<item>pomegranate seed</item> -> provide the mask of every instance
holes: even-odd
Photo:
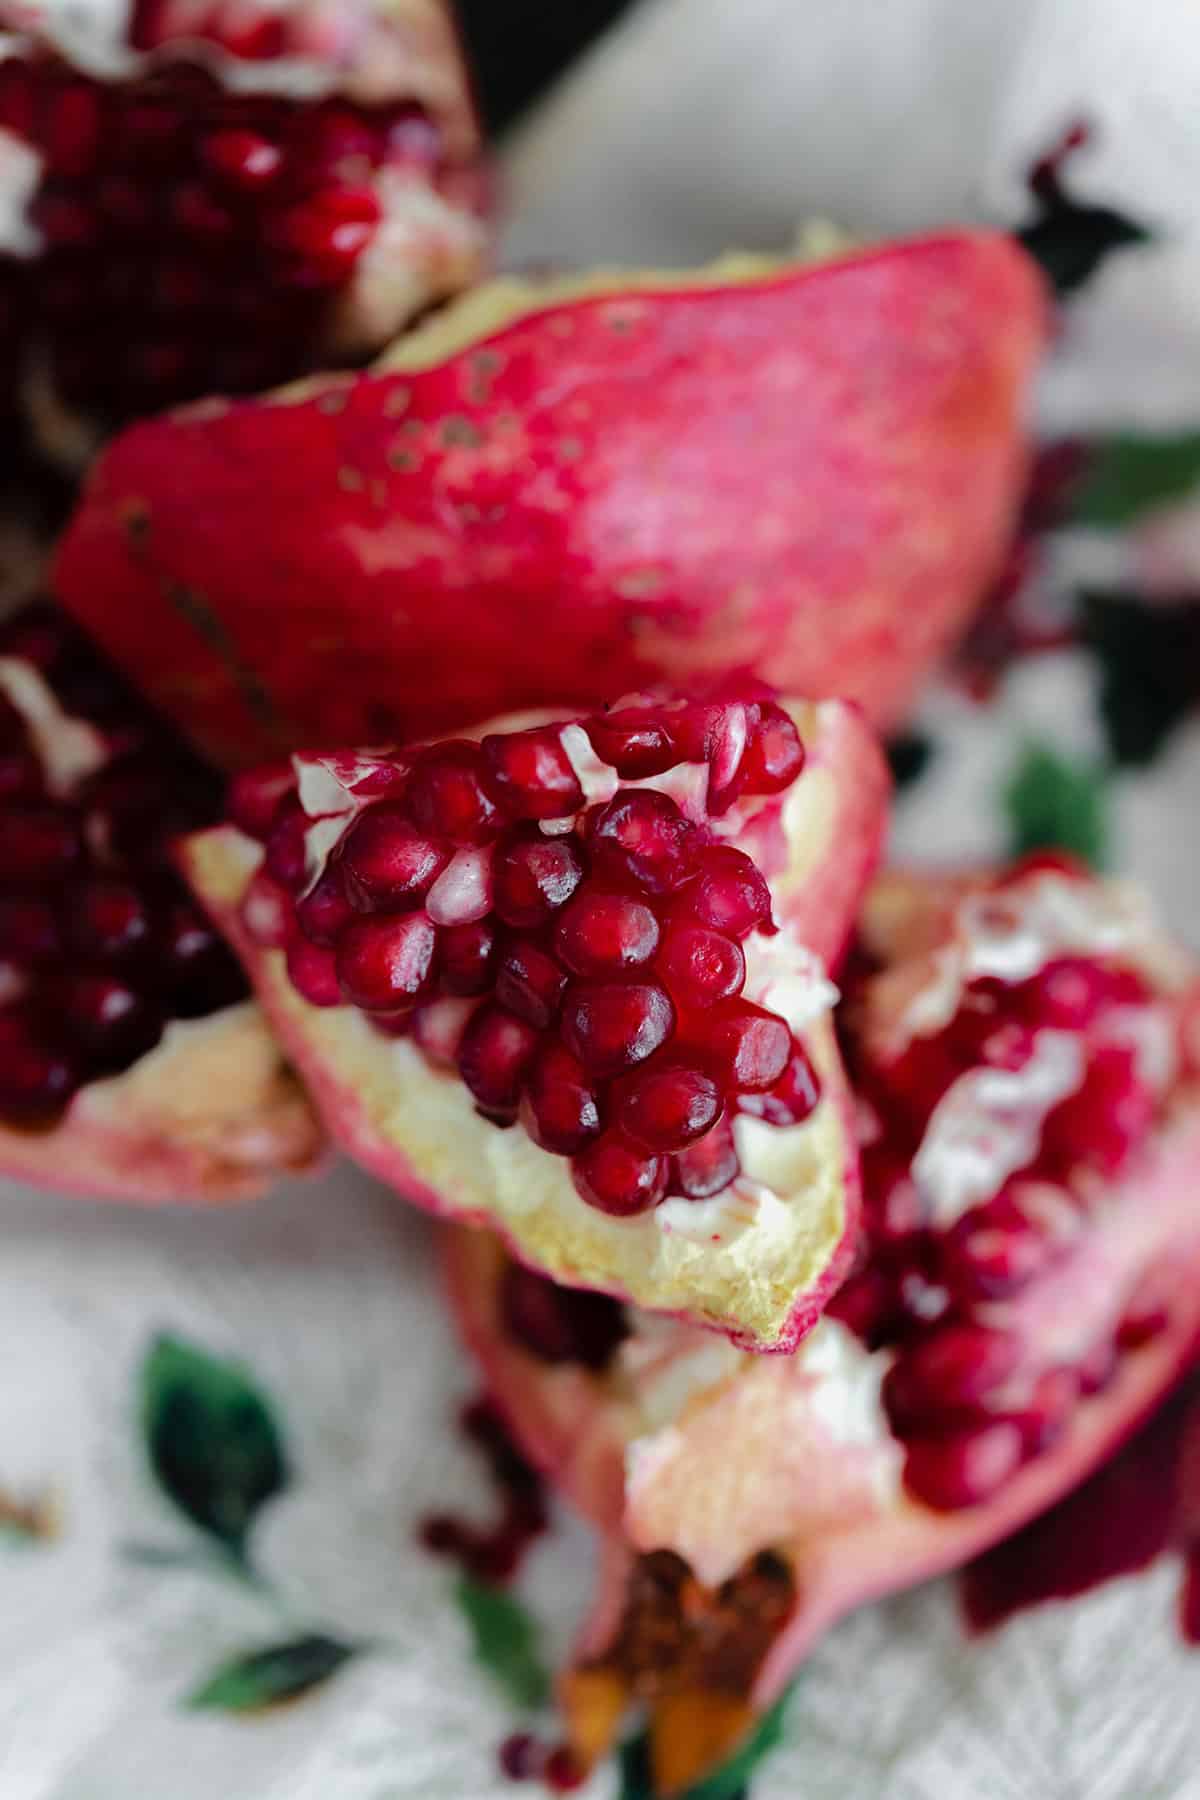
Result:
[[[792,1054],[793,1040],[786,1022],[773,1013],[742,1000],[721,1002],[705,1017],[702,1049],[705,1059],[726,1093],[766,1092],[782,1079]]]
[[[95,877],[85,881],[70,894],[63,913],[65,935],[71,946],[84,956],[104,959],[128,957],[145,947],[150,931],[150,920],[143,898],[136,887],[125,881]]]
[[[381,216],[379,199],[369,187],[340,189],[317,194],[312,198],[285,210],[272,221],[272,234],[279,247],[300,258],[306,274],[321,282],[337,283],[345,278],[371,239]]]
[[[498,1006],[485,1005],[474,1014],[467,1027],[459,1050],[458,1065],[463,1081],[480,1106],[486,1111],[504,1116],[515,1114],[530,1066],[538,1045],[538,1033],[533,1027]]]
[[[94,246],[98,238],[98,221],[92,209],[69,190],[57,190],[49,186],[43,188],[30,207],[30,217],[49,247],[61,250],[87,250]]]
[[[1152,1269],[1147,1277],[1142,1280],[1128,1301],[1116,1333],[1117,1347],[1124,1351],[1142,1348],[1164,1332],[1171,1323],[1169,1270]]]
[[[28,1126],[47,1122],[62,1111],[80,1085],[80,1072],[68,1055],[38,1042],[22,1021],[11,1015],[0,1014],[0,1021],[5,1027],[0,1033],[0,1117],[11,1124]]]
[[[577,1760],[569,1747],[564,1745],[553,1750],[547,1758],[542,1773],[543,1779],[552,1792],[559,1793],[574,1792],[583,1786],[588,1772]]]
[[[675,1022],[674,1008],[666,991],[655,983],[598,982],[571,986],[565,999],[561,1028],[563,1042],[593,1076],[604,1078],[622,1073],[653,1055],[670,1038]]]
[[[303,936],[293,935],[288,942],[286,949],[286,968],[293,986],[309,1004],[319,1007],[335,1007],[345,1003],[338,975],[334,951],[316,945]]]
[[[482,920],[491,909],[493,896],[493,851],[489,846],[459,849],[431,889],[426,899],[426,910],[435,923],[446,926],[466,925]]]
[[[878,1349],[894,1331],[898,1308],[894,1283],[889,1273],[874,1262],[851,1275],[829,1303],[827,1309],[829,1316],[838,1320],[857,1336],[868,1349]]]
[[[506,1267],[501,1288],[501,1306],[506,1332],[542,1361],[552,1364],[577,1363],[597,1371],[607,1367],[618,1345],[627,1335],[628,1329],[621,1304],[605,1294],[565,1289],[549,1278],[512,1261]]]
[[[957,1298],[966,1301],[1002,1298],[1018,1291],[1043,1272],[1056,1259],[1064,1245],[1034,1216],[1022,1208],[1013,1195],[1005,1191],[989,1202],[971,1209],[948,1230],[940,1244],[940,1269],[943,1280]]]
[[[246,890],[239,907],[239,920],[253,942],[264,947],[282,948],[293,935],[295,920],[294,904],[290,894],[261,869],[253,877]]]
[[[544,1752],[538,1740],[531,1733],[512,1733],[501,1745],[498,1754],[500,1770],[509,1780],[520,1782],[535,1779],[542,1770],[544,1759]]]
[[[568,978],[551,956],[536,944],[525,940],[519,940],[509,945],[501,957],[495,985],[496,998],[500,1004],[538,1029],[546,1029],[557,1015]]]
[[[355,915],[346,894],[341,867],[332,863],[324,871],[312,888],[296,903],[295,916],[301,929],[311,942],[325,948],[333,948],[343,930]]]
[[[708,757],[710,768],[707,799],[707,806],[710,814],[719,815],[725,812],[740,792],[743,762],[750,733],[757,718],[757,710],[738,703],[718,707],[709,729]]]
[[[234,236],[236,227],[232,214],[212,196],[206,186],[196,180],[178,184],[171,196],[171,212],[174,224],[186,237],[211,246],[223,244]]]
[[[584,793],[561,741],[561,728],[547,726],[513,734],[485,736],[481,746],[494,789],[513,817],[532,820],[565,818],[581,810],[584,802]]]
[[[1081,1383],[1078,1371],[1069,1367],[1057,1367],[1045,1371],[1038,1376],[1027,1399],[1012,1419],[1022,1432],[1025,1456],[1039,1455],[1060,1439],[1080,1399]]]
[[[495,930],[486,920],[443,928],[440,937],[441,963],[441,986],[448,994],[466,996],[483,994],[491,985],[497,946]]]
[[[685,1010],[700,1010],[741,993],[746,973],[744,953],[736,941],[687,919],[675,919],[668,924],[663,935],[657,962],[657,970],[678,1005]]]
[[[671,798],[652,790],[621,789],[610,802],[589,818],[590,837],[598,866],[620,877],[630,878],[651,894],[671,893],[689,877],[691,869],[687,852],[693,830]]]
[[[48,903],[36,898],[0,898],[0,953],[22,965],[52,962],[60,951],[59,934],[53,910]]]
[[[0,801],[6,804],[12,800],[27,799],[31,800],[39,798],[43,789],[43,780],[41,767],[36,757],[28,750],[16,748],[0,751]]]
[[[397,911],[419,906],[454,855],[452,845],[420,832],[396,805],[383,802],[363,811],[342,840],[339,857],[347,899],[358,912]]]
[[[530,1068],[525,1099],[525,1123],[530,1136],[545,1150],[563,1156],[573,1155],[599,1134],[601,1123],[597,1096],[581,1063],[561,1044],[551,1041],[542,1045]]]
[[[703,1137],[671,1159],[670,1187],[672,1192],[693,1200],[707,1199],[725,1190],[738,1177],[740,1166],[732,1130],[728,1119],[722,1119]]]
[[[229,183],[236,191],[258,192],[273,183],[282,166],[283,156],[279,146],[255,131],[242,128],[233,128],[212,132],[200,145],[201,157],[211,170]]]
[[[595,716],[584,721],[584,728],[597,756],[625,780],[638,780],[665,772],[682,761],[671,731],[668,716],[652,708],[628,708],[605,715]]]
[[[335,952],[337,973],[344,997],[363,1010],[389,1012],[411,1005],[433,984],[438,931],[422,912],[358,920],[343,932]]]
[[[611,1130],[572,1160],[572,1173],[577,1190],[586,1203],[611,1216],[626,1217],[638,1215],[656,1207],[664,1197],[667,1189],[668,1163],[664,1156],[650,1156]]]
[[[1111,1385],[1118,1367],[1117,1347],[1112,1340],[1105,1338],[1098,1341],[1086,1354],[1077,1367],[1080,1396],[1087,1398],[1103,1392]]]
[[[441,998],[421,1005],[412,1013],[405,1013],[385,1022],[389,1035],[407,1035],[409,1030],[428,1060],[441,1067],[455,1068],[466,1026],[475,1009],[474,1000],[458,998]],[[393,1033],[388,1029],[392,1025],[404,1028]]]
[[[56,999],[61,1010],[63,1030],[96,1068],[105,1071],[126,1067],[158,1042],[163,1030],[163,1019],[140,991],[121,978],[106,974],[85,974],[69,977],[57,986]]]
[[[1019,1426],[1009,1421],[1000,1421],[944,1438],[923,1439],[908,1443],[904,1471],[905,1485],[915,1498],[937,1511],[953,1511],[987,1502],[1003,1487],[1020,1466],[1024,1456],[1024,1440]]]
[[[654,1152],[680,1151],[713,1128],[723,1108],[722,1097],[715,1083],[699,1069],[679,1066],[646,1069],[630,1079],[618,1103],[617,1120],[628,1138]]]
[[[685,904],[687,912],[700,923],[724,934],[740,939],[771,919],[771,898],[767,883],[749,856],[732,847],[715,847],[703,851],[699,859],[699,878],[688,887]]]
[[[231,822],[246,834],[260,841],[266,839],[276,818],[281,801],[296,789],[296,776],[289,761],[241,773],[231,778],[226,799],[226,809]]]
[[[102,114],[100,97],[96,88],[81,82],[67,85],[54,97],[41,137],[48,165],[57,176],[78,178],[90,171],[101,144]]]
[[[502,825],[502,815],[485,786],[483,757],[478,745],[464,741],[450,741],[424,753],[418,760],[411,775],[406,797],[409,814],[420,830],[432,836],[446,836],[461,844],[482,844],[494,837]]]
[[[588,884],[566,905],[555,926],[555,948],[567,968],[577,975],[608,975],[639,967],[652,959],[659,944],[660,930],[657,918],[650,908],[630,895],[603,892]]]
[[[307,870],[306,833],[311,822],[301,806],[298,795],[287,794],[278,804],[274,820],[265,841],[265,869],[282,886],[294,894],[305,885]]]
[[[1021,1345],[1016,1335],[967,1323],[946,1325],[901,1353],[884,1378],[883,1398],[893,1428],[906,1434],[959,1415],[986,1409],[990,1399],[1013,1377],[1021,1358]]]
[[[1106,1045],[1091,1053],[1085,1085],[1051,1112],[1044,1125],[1042,1139],[1043,1155],[1054,1165],[1089,1165],[1108,1175],[1116,1173],[1153,1124],[1157,1108],[1155,1096],[1140,1080],[1135,1049],[1122,1045]]]
[[[741,765],[740,788],[744,794],[767,795],[781,792],[793,784],[805,765],[805,752],[795,723],[783,708],[771,701],[761,705],[759,722],[753,730]]]
[[[1021,988],[1016,999],[1035,1026],[1065,1030],[1086,1030],[1110,1007],[1144,1005],[1148,997],[1145,983],[1133,972],[1111,970],[1082,958],[1064,958],[1046,965],[1034,980]]]
[[[784,1127],[802,1124],[811,1116],[821,1098],[821,1084],[805,1049],[793,1039],[793,1047],[787,1066],[778,1082],[762,1093],[746,1095],[739,1099],[739,1110],[775,1126]]]
[[[0,864],[0,887],[40,887],[59,883],[68,875],[78,860],[82,849],[78,824],[70,813],[48,806],[21,806],[10,809],[5,815],[3,860]]]
[[[494,866],[494,909],[503,922],[518,928],[536,927],[549,921],[554,912],[566,904],[582,880],[583,870],[578,854],[568,839],[543,836],[537,832],[510,836],[498,850]]]

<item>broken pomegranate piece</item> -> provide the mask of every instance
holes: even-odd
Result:
[[[218,1198],[259,1190],[277,1173],[311,1164],[319,1149],[320,1135],[299,1087],[287,1071],[234,958],[168,862],[169,838],[217,812],[221,785],[133,697],[68,619],[47,607],[34,605],[0,627],[0,1172],[51,1187],[133,1199]]]
[[[782,691],[857,699],[881,725],[900,719],[917,684],[968,618],[1001,560],[1024,481],[1023,396],[1044,337],[1043,290],[1035,265],[1001,235],[965,232],[849,253],[825,264],[792,266],[735,258],[690,276],[596,276],[532,287],[508,279],[480,289],[396,344],[365,378],[296,385],[279,395],[156,421],[128,432],[99,462],[58,561],[58,591],[129,673],[217,763],[235,768],[304,746],[381,742],[455,729],[518,706],[587,706],[662,679],[690,689],[728,670],[760,676]],[[628,780],[652,776],[698,750],[634,716],[596,749]],[[760,792],[793,779],[791,739],[764,726],[749,753]],[[741,720],[727,713],[725,755],[744,772]],[[713,757],[712,810],[724,804],[721,758]]]
[[[231,825],[188,839],[183,856],[193,888],[243,957],[260,997],[338,1142],[421,1206],[498,1227],[523,1261],[558,1278],[702,1321],[757,1349],[787,1349],[809,1328],[843,1272],[857,1216],[857,1149],[831,1026],[828,969],[840,954],[884,831],[888,779],[877,747],[854,709],[837,702],[786,704],[751,694],[732,700],[640,699],[676,748],[659,773],[626,780],[606,757],[629,709],[563,722],[525,715],[466,737],[382,753],[295,756],[296,791],[281,794],[275,769],[234,780]]]
[[[635,1309],[572,1335],[573,1296],[531,1290],[494,1237],[456,1229],[444,1238],[450,1295],[465,1339],[527,1456],[556,1481],[605,1537],[601,1594],[561,1692],[577,1753],[590,1763],[611,1741],[629,1704],[649,1706],[656,1792],[680,1793],[731,1753],[825,1629],[852,1607],[960,1564],[1045,1509],[1101,1464],[1175,1382],[1200,1340],[1200,1088],[1184,1053],[1194,967],[1164,938],[1137,893],[1067,867],[1029,865],[996,879],[883,878],[874,888],[863,918],[857,976],[840,1016],[864,1132],[864,1223],[857,1268],[793,1356],[766,1359]]]
[[[485,242],[476,204],[478,138],[450,12],[439,0],[352,0],[295,6],[166,0],[101,10],[56,0],[31,8],[19,3],[0,7],[0,305],[15,386],[42,452],[77,469],[102,429],[199,395],[249,391],[373,353],[417,312],[470,282]]]

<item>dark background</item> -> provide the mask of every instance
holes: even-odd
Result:
[[[475,68],[481,106],[489,129],[496,132],[515,119],[576,56],[630,5],[630,0],[457,0],[457,10]]]

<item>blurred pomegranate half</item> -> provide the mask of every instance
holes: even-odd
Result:
[[[301,0],[283,7],[265,0],[138,0],[130,7],[64,0],[0,0],[0,326],[8,376],[43,452],[76,468],[93,447],[98,430],[198,395],[249,391],[373,352],[420,310],[466,284],[478,269],[484,242],[479,213],[478,136],[450,12],[443,0]]]
[[[679,1793],[728,1755],[826,1628],[853,1606],[956,1565],[1040,1512],[1097,1466],[1168,1389],[1200,1342],[1200,1069],[1180,1043],[1193,969],[1163,937],[1137,895],[1064,868],[1039,867],[994,880],[883,879],[866,908],[861,951],[872,967],[846,999],[845,1037],[864,1122],[865,1224],[857,1269],[793,1357],[757,1359],[679,1324],[635,1312],[575,1323],[574,1295],[511,1263],[494,1238],[459,1230],[445,1236],[449,1289],[464,1335],[522,1446],[600,1529],[608,1546],[598,1604],[561,1691],[579,1753],[589,1762],[606,1747],[631,1702],[650,1705],[657,1791]]]
[[[321,1141],[311,1114],[251,999],[237,962],[188,896],[167,858],[168,840],[219,809],[220,785],[134,698],[70,622],[47,607],[29,607],[0,629],[0,1173],[61,1189],[133,1199],[220,1198],[258,1190],[275,1174],[311,1164]]]
[[[196,411],[133,429],[101,459],[57,565],[61,596],[135,679],[220,764],[242,765],[305,746],[394,741],[467,725],[515,707],[566,703],[588,708],[659,679],[690,690],[730,671],[762,677],[782,692],[854,698],[884,724],[901,717],[915,686],[980,600],[1001,556],[1024,481],[1023,400],[1044,333],[1042,284],[1034,265],[1005,237],[964,233],[864,250],[818,265],[731,259],[697,275],[598,275],[538,287],[505,280],[483,288],[399,343],[362,379],[323,380],[227,408]]]
[[[605,714],[555,722],[543,714],[504,719],[471,739],[441,740],[389,754],[306,756],[233,782],[233,824],[187,839],[183,864],[196,892],[243,957],[263,1004],[337,1142],[421,1206],[498,1227],[523,1259],[558,1277],[704,1322],[757,1349],[789,1349],[813,1321],[846,1267],[858,1210],[857,1145],[831,1025],[829,967],[840,954],[885,828],[887,777],[879,751],[853,707],[774,701],[759,690],[701,703],[648,695]]]

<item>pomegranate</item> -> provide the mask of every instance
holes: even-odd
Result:
[[[864,1134],[864,1225],[856,1270],[791,1357],[755,1358],[677,1322],[630,1310],[604,1335],[574,1344],[561,1322],[571,1302],[512,1305],[512,1268],[499,1241],[479,1232],[446,1231],[449,1292],[465,1338],[522,1447],[605,1535],[601,1596],[561,1690],[577,1753],[590,1762],[608,1746],[629,1703],[649,1704],[657,1792],[682,1792],[730,1753],[825,1629],[853,1606],[962,1563],[1011,1533],[1085,1479],[1156,1404],[1200,1346],[1200,1088],[1179,1050],[1191,971],[1134,893],[1066,868],[1030,865],[995,879],[886,877],[872,890],[842,1024]],[[1107,1053],[1128,1050],[1114,1079]]]
[[[757,1349],[789,1349],[814,1319],[843,1272],[857,1210],[857,1153],[831,1025],[828,968],[840,953],[884,830],[887,778],[878,749],[853,707],[777,701],[749,692],[719,701],[643,696],[606,714],[565,721],[520,714],[466,737],[381,753],[295,756],[296,792],[280,795],[275,769],[234,782],[234,823],[188,839],[184,863],[196,893],[241,954],[262,1001],[338,1142],[368,1167],[431,1211],[495,1224],[525,1263],[555,1277],[699,1320]],[[614,743],[629,715],[650,712],[676,745],[669,767],[624,781]],[[729,753],[731,716],[742,744],[741,763]],[[340,881],[344,915],[325,893]]]
[[[691,688],[729,670],[758,674],[785,691],[853,697],[884,725],[902,716],[916,683],[970,614],[1000,561],[1024,481],[1023,394],[1043,338],[1043,294],[1034,266],[1002,236],[963,233],[857,252],[816,267],[733,260],[694,276],[589,277],[538,288],[507,281],[479,290],[389,351],[369,375],[138,426],[102,458],[57,563],[61,596],[131,674],[218,763],[240,766],[303,745],[373,742],[450,729],[517,706],[591,705],[661,678]],[[670,766],[678,748],[635,719],[613,765],[635,780]],[[753,749],[759,784],[789,779],[788,745],[761,731]],[[737,763],[743,724],[730,713],[725,754]]]
[[[203,394],[253,391],[315,368],[364,358],[420,310],[470,281],[480,262],[484,237],[476,208],[477,134],[449,11],[441,0],[337,0],[280,7],[263,0],[138,0],[130,7],[0,3],[0,317],[9,375],[42,450],[54,460],[78,468],[102,429]]]
[[[55,1188],[141,1199],[223,1197],[259,1190],[276,1173],[313,1162],[320,1136],[307,1104],[283,1063],[235,960],[169,865],[168,839],[219,810],[221,785],[131,695],[67,618],[34,605],[0,626],[0,1130],[0,1172]]]

